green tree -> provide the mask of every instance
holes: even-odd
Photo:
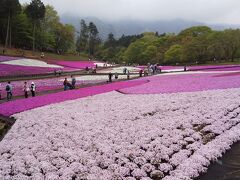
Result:
[[[145,62],[155,63],[155,60],[157,52],[157,47],[153,45],[149,45],[145,50],[143,53],[143,58]]]
[[[195,26],[184,30],[179,33],[179,37],[181,38],[190,37],[194,37],[192,38],[197,37],[202,36],[202,35],[211,33],[212,32],[211,28],[210,28],[206,26]]]
[[[85,21],[82,19],[80,22],[80,34],[77,39],[76,46],[77,53],[78,52],[84,51],[86,50],[89,36],[88,31],[88,26],[87,26]]]
[[[214,60],[223,60],[225,57],[225,51],[224,46],[225,42],[224,37],[224,32],[222,31],[213,31],[210,35],[209,33],[208,39],[209,43],[208,48],[209,59]]]
[[[0,14],[2,17],[7,19],[6,33],[5,40],[5,47],[11,46],[12,38],[12,21],[13,17],[17,15],[21,10],[21,6],[19,2],[19,0],[1,0],[0,3]]]
[[[146,47],[146,44],[145,43],[140,41],[137,41],[131,44],[130,45],[127,49],[124,54],[125,61],[129,63],[136,63],[143,64],[145,63],[143,59],[143,53]]]
[[[109,47],[114,48],[116,47],[116,40],[113,33],[110,33],[108,36],[108,37],[105,43],[104,44],[105,49],[106,48],[111,48]]]
[[[53,6],[47,5],[45,6],[46,10],[44,18],[42,21],[42,28],[41,37],[39,38],[41,41],[41,46],[45,48],[45,50],[52,51],[53,51],[55,46],[56,46],[56,42],[55,33],[57,28],[60,23],[60,19],[57,12],[54,8]]]
[[[28,19],[25,13],[22,12],[16,16],[13,20],[12,32],[14,35],[12,39],[13,42],[15,47],[22,48],[32,48],[28,45],[31,44],[32,37],[31,34],[31,24]]]
[[[182,60],[182,46],[180,45],[173,45],[173,47],[172,45],[166,53],[165,52],[164,58],[164,62],[168,64],[173,64],[180,63]]]
[[[95,50],[95,48],[101,41],[98,35],[99,35],[99,32],[96,26],[93,22],[90,22],[88,27],[89,37],[89,54],[90,56],[94,56]]]
[[[74,46],[75,28],[73,26],[68,24],[64,25],[60,23],[59,23],[56,29],[55,34],[55,38],[56,44],[55,49],[58,54],[61,54],[66,52],[72,48],[72,50]]]
[[[231,29],[227,29],[229,30],[225,30],[224,33],[223,37],[224,41],[224,46],[225,56],[226,60],[232,59],[230,60],[234,61],[234,60],[237,56],[239,50],[240,44],[240,30],[238,29],[235,30]]]
[[[36,26],[39,25],[41,19],[42,20],[44,18],[46,10],[45,6],[41,0],[32,0],[30,4],[27,6],[26,11],[27,14],[30,19],[32,20],[33,24],[33,41],[32,46],[34,52],[35,50],[35,38],[36,30]]]

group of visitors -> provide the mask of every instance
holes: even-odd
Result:
[[[126,74],[127,75],[127,79],[130,79],[130,72],[125,66],[123,69],[123,74]]]
[[[32,97],[35,97],[36,93],[36,86],[34,82],[31,83],[29,87],[27,83],[28,82],[24,82],[23,89],[22,88],[25,99],[26,97],[27,99],[29,95],[29,91],[31,93]],[[13,96],[13,86],[9,80],[5,88],[5,90],[7,94],[7,101],[11,100]],[[0,91],[0,100],[1,98],[1,89]]]
[[[58,70],[55,69],[54,72],[55,76],[58,75],[60,76],[63,72],[64,71],[60,69]]]
[[[23,89],[25,98],[28,98],[28,94],[30,90],[32,97],[35,97],[36,93],[36,86],[34,82],[33,81],[29,87],[27,83],[28,82],[24,82],[24,84]]]
[[[64,91],[66,91],[70,89],[75,89],[76,87],[75,88],[76,83],[76,79],[72,74],[71,77],[71,81],[70,83],[66,77],[63,83],[64,89]]]
[[[110,79],[106,82],[112,82],[112,78],[114,75],[115,80],[118,80],[118,73],[116,72],[113,74],[111,71],[108,75],[108,79]]]
[[[153,64],[155,65],[148,63],[147,70],[148,70],[148,74],[152,75],[156,74],[161,73],[161,68],[157,66],[159,65],[157,64]]]
[[[90,68],[87,66],[85,67],[85,71],[88,73],[96,74],[97,72],[97,67],[98,67],[96,63],[95,67]]]

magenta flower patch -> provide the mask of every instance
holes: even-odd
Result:
[[[90,61],[53,61],[54,63],[55,64],[66,67],[80,69],[85,69],[86,67],[91,68],[95,67],[97,65],[94,65],[94,62]]]
[[[58,68],[53,68],[37,67],[31,67],[14,65],[0,64],[0,76],[11,76],[16,75],[14,76],[21,75],[34,74],[38,74],[53,73],[55,69],[60,69]]]
[[[167,75],[163,75],[148,77],[144,78],[150,81],[149,83],[143,84],[139,86],[122,89],[119,91],[126,94],[153,94],[168,93],[189,92],[202,91],[207,90],[220,89],[235,88],[239,88],[240,86],[240,74],[236,74],[235,76],[216,76],[216,74],[208,73],[204,73],[206,74],[185,74]]]

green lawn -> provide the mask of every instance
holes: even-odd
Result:
[[[64,60],[88,60],[88,55],[86,54],[80,54],[80,56],[72,54],[68,54],[60,55],[52,53],[44,52],[45,56],[45,59],[49,59]],[[23,56],[29,58],[36,58],[36,59],[40,58],[41,54],[41,52],[35,52],[27,50],[16,49],[12,48],[13,49],[6,49],[5,51],[5,55],[14,56]],[[2,52],[3,47],[0,47],[0,54],[1,56]]]

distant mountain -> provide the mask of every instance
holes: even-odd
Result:
[[[64,23],[72,24],[77,28],[75,29],[80,29],[80,20],[83,19],[88,23],[93,21],[96,25],[99,31],[101,38],[105,40],[107,37],[109,33],[113,33],[117,39],[123,35],[131,35],[140,34],[144,32],[158,32],[159,34],[164,33],[178,33],[183,30],[185,29],[193,26],[206,25],[216,30],[223,30],[229,28],[239,28],[240,26],[234,25],[219,24],[219,25],[201,23],[201,22],[190,21],[178,19],[174,20],[164,21],[140,21],[130,20],[112,21],[112,22],[101,20],[97,18],[93,17],[88,17],[84,18],[73,16],[67,15],[63,15],[60,20]]]

